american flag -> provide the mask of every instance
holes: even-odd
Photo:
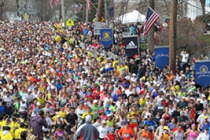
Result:
[[[53,8],[53,4],[54,0],[50,0],[50,4],[51,10]]]
[[[92,10],[91,9],[91,0],[86,0],[88,11]]]
[[[145,36],[147,36],[148,33],[154,24],[159,18],[159,16],[154,10],[149,7],[148,7],[146,19],[146,21],[144,25],[144,29],[143,34]]]
[[[50,5],[52,10],[53,6],[53,2],[57,7],[60,3],[60,1],[59,0],[50,0]]]
[[[59,0],[54,0],[56,6],[57,6],[61,3],[60,2]]]
[[[81,11],[83,7],[82,4],[78,4],[77,11],[78,12],[80,12]]]

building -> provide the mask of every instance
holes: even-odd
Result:
[[[115,16],[116,17],[117,17],[131,11],[136,10],[137,10],[143,14],[146,14],[147,6],[148,8],[149,3],[144,0],[114,0]],[[201,4],[199,0],[178,0],[178,9],[177,14],[178,12],[178,17],[187,17],[192,19],[193,21],[197,16],[202,15],[202,11]],[[169,18],[170,8],[170,0],[155,0],[155,10],[161,17],[163,19]]]

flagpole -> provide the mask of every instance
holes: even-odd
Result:
[[[64,23],[64,27],[66,23],[65,14],[65,7],[64,0],[61,0],[61,4],[62,12],[62,18]]]
[[[89,15],[88,10],[88,4],[86,2],[86,23],[88,23],[88,13]]]

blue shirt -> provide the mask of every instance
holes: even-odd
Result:
[[[171,131],[176,127],[176,124],[172,125],[172,123],[169,123],[168,126]]]
[[[130,32],[131,34],[135,34],[136,32],[136,30],[134,26],[131,26],[130,28]]]
[[[4,114],[5,107],[4,106],[0,106],[0,116],[3,112]]]
[[[105,115],[111,114],[113,112],[110,110],[105,110]]]
[[[62,89],[62,84],[60,83],[56,83],[56,87],[58,91]]]
[[[153,92],[153,98],[157,97],[158,95],[158,93],[157,92]]]
[[[113,97],[114,101],[118,101],[118,95],[115,94]]]
[[[157,128],[157,124],[153,121],[146,120],[145,123],[147,126],[148,124],[148,129],[151,133],[153,131],[156,126]]]

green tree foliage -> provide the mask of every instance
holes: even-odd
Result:
[[[204,33],[206,29],[206,28],[205,24],[197,20],[196,19],[193,23],[190,19],[186,18],[183,18],[178,21],[177,22],[177,41],[176,39],[177,46],[177,53],[179,53],[184,50],[186,50],[191,56],[198,53],[202,53],[204,54],[207,48],[206,40],[204,38]],[[167,27],[158,32],[158,45],[168,45],[169,43],[169,27]]]

